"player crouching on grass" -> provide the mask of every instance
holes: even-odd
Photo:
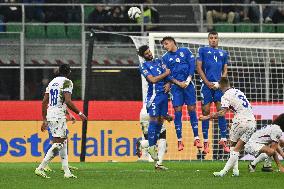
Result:
[[[160,59],[154,59],[152,53],[147,45],[144,45],[138,48],[138,55],[144,58],[145,62],[142,64],[140,64],[140,71],[142,75],[147,79],[148,85],[146,104],[147,111],[150,117],[149,120],[148,135],[148,139],[149,143],[148,152],[154,161],[159,161],[158,157],[156,144],[160,134],[164,120],[164,118],[167,114],[168,110],[168,91],[164,87],[167,82],[166,77],[170,74],[170,70],[165,67]]]
[[[147,149],[149,146],[148,136],[149,118],[149,114],[146,112],[144,107],[143,107],[140,113],[140,124],[144,137],[144,139],[140,140],[137,141],[136,146],[136,155],[140,158],[142,155],[142,151],[143,149]],[[158,159],[160,159],[156,162],[155,169],[158,170],[167,170],[168,168],[163,165],[163,158],[167,150],[166,135],[166,129],[164,124],[163,123],[158,140]],[[169,122],[173,120],[174,119],[170,116],[168,115],[163,118]]]
[[[283,158],[283,152],[279,146],[280,139],[284,130],[284,113],[280,115],[272,122],[272,124],[271,125],[267,125],[258,130],[253,134],[248,142],[245,146],[245,151],[248,153],[257,157],[255,160],[248,165],[248,168],[250,172],[255,172],[256,165],[257,163],[266,159],[270,157],[273,157],[275,162],[276,163],[278,167],[280,172],[284,172],[284,167],[282,166],[278,157],[278,152]]]
[[[214,114],[206,116],[200,117],[200,120],[204,120],[212,118],[216,119],[220,116],[225,116],[226,112],[230,110],[234,112],[234,117],[232,120],[232,126],[230,132],[230,140],[232,144],[230,151],[230,156],[224,168],[219,172],[214,172],[212,175],[221,177],[225,176],[228,171],[233,168],[233,176],[239,176],[238,164],[239,154],[240,150],[242,150],[244,146],[249,140],[251,136],[255,131],[256,127],[256,123],[255,118],[253,114],[252,108],[244,93],[237,89],[231,87],[228,78],[222,77],[220,80],[220,88],[224,94],[221,99],[221,110]]]
[[[272,172],[274,171],[272,167],[272,159],[271,157],[267,157],[265,160],[266,154],[264,153],[260,153],[255,159],[255,160],[250,163],[248,167],[250,173],[251,172],[255,172],[256,166],[258,163],[264,160],[265,161],[261,170],[264,172]],[[284,146],[284,140],[282,137],[279,141],[279,144],[277,152],[278,152],[280,156],[284,159],[284,154],[283,150]],[[283,138],[283,133],[282,136]]]

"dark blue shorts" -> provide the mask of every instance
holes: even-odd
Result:
[[[223,95],[222,91],[220,89],[214,90],[215,89],[210,89],[208,86],[203,83],[202,83],[201,87],[201,91],[202,105],[205,105],[209,103],[216,102],[221,102],[221,98]]]
[[[147,102],[147,114],[148,112],[151,117],[164,116],[166,116],[168,111],[168,94],[164,93],[158,93],[160,94],[156,94],[152,101],[150,98]]]
[[[172,103],[174,107],[181,106],[185,104],[188,105],[195,105],[196,103],[196,94],[195,87],[192,81],[191,84],[190,84],[184,89],[176,85],[172,85],[171,91],[172,97]]]

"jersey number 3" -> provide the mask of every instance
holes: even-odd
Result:
[[[246,98],[244,98],[246,97],[242,95],[238,95],[238,98],[242,100],[243,101],[242,105],[246,108],[247,108],[249,104]]]
[[[50,105],[53,106],[55,106],[57,104],[58,94],[58,90],[56,89],[53,90],[52,88],[50,91],[51,98],[51,102]]]

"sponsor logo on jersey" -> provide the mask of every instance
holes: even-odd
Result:
[[[220,56],[223,56],[223,52],[219,52]]]
[[[169,61],[172,61],[173,59],[174,58],[170,58]]]

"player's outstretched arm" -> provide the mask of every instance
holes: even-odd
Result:
[[[224,116],[225,115],[228,110],[229,112],[229,108],[224,108],[219,111],[215,113],[205,116],[201,116],[200,115],[199,120],[203,121],[201,120],[216,119],[220,116]]]
[[[49,94],[47,93],[45,93],[42,103],[42,116],[43,122],[41,126],[41,131],[44,132],[47,128],[47,122],[46,118],[48,105],[49,101]]]
[[[64,92],[64,99],[66,104],[68,108],[74,112],[79,115],[79,116],[83,121],[86,120],[87,120],[87,118],[75,105],[72,101],[71,98],[71,93],[67,92]]]
[[[284,172],[284,167],[282,166],[280,161],[278,157],[278,153],[275,152],[277,152],[279,147],[278,143],[274,142],[273,143],[272,141],[271,146],[270,148],[274,151],[273,156],[274,160],[278,167],[280,171],[280,172]]]
[[[76,119],[72,113],[68,111],[70,110],[67,109],[66,114],[66,116],[69,116],[69,118],[72,122],[72,124],[75,124],[76,123]]]
[[[226,63],[223,68],[222,78],[223,77],[228,77],[228,67]]]
[[[150,75],[147,76],[147,79],[152,83],[156,83],[168,76],[170,74],[170,70],[169,69],[165,69],[165,72],[160,75],[156,76]]]
[[[284,141],[280,139],[279,142],[279,144],[276,150],[277,150],[277,154],[278,152],[280,156],[282,156],[283,159],[284,157],[284,153],[281,146],[283,145],[280,143],[284,142]]]

